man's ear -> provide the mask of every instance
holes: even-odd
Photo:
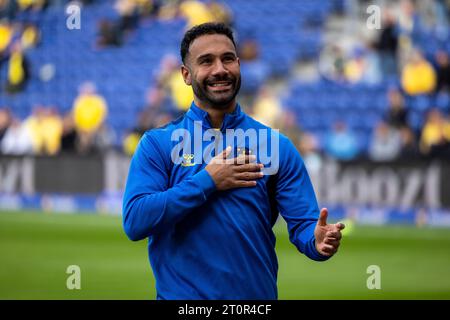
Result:
[[[185,83],[190,86],[192,82],[191,79],[191,74],[188,68],[184,65],[182,65],[181,68],[181,72]]]

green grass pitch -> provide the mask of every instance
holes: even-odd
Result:
[[[155,299],[154,279],[147,258],[146,241],[132,242],[127,239],[122,229],[120,217],[82,214],[70,215],[23,212],[24,213],[0,212],[0,299]],[[355,226],[353,232],[344,238],[339,253],[329,261],[320,263],[311,261],[297,252],[295,247],[289,241],[285,225],[281,222],[275,226],[279,264],[278,286],[280,299],[450,299],[450,229],[420,228],[404,226]],[[81,269],[81,290],[68,290],[66,286],[67,277],[66,270],[69,265],[78,265]],[[368,276],[367,267],[371,265],[378,265],[381,270],[381,289],[368,290],[366,283]]]

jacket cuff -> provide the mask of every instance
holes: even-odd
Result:
[[[316,248],[315,243],[315,237],[313,233],[312,236],[309,242],[308,243],[309,250],[308,250],[310,254],[309,257],[314,260],[317,261],[325,261],[331,258],[331,256],[325,256],[319,253]]]
[[[206,198],[217,189],[213,179],[212,178],[207,171],[207,170],[204,169],[199,172],[193,176],[193,179],[197,186],[202,190],[205,197]]]

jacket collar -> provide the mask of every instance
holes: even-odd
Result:
[[[235,110],[231,113],[227,113],[224,118],[221,129],[219,130],[223,131],[227,129],[233,129],[237,127],[242,121],[245,117],[245,113],[241,109],[240,105],[237,102]],[[202,121],[202,126],[207,129],[212,128],[209,117],[208,113],[204,110],[200,108],[193,102],[192,102],[191,106],[186,115],[194,121]]]

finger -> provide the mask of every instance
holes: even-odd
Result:
[[[222,156],[221,158],[223,159],[227,159],[229,155],[230,154],[232,149],[231,146],[228,146],[224,151],[223,149]]]
[[[233,158],[229,159],[228,158],[226,162],[230,164],[236,164],[241,165],[250,163],[256,161],[256,156],[254,155],[238,155],[240,156]]]
[[[339,240],[342,238],[342,233],[339,231],[328,231],[325,236],[329,238],[333,238]]]
[[[251,163],[253,164],[249,164],[239,165],[234,167],[235,172],[259,172],[265,166],[262,164]]]
[[[344,224],[340,222],[338,223],[335,224],[335,225],[338,229],[339,230],[343,230],[345,228],[345,224]]]
[[[334,247],[336,250],[340,245],[340,241],[336,239],[329,238],[325,238],[324,241],[325,244],[330,245]]]
[[[231,152],[231,146],[228,146],[228,147],[211,159],[210,163],[224,163],[224,160],[228,157]]]
[[[336,248],[331,245],[323,244],[322,248],[322,252],[326,252],[324,253],[332,255],[336,252],[337,252],[337,248]]]
[[[242,173],[237,173],[235,174],[235,178],[238,180],[254,180],[262,178],[265,175],[261,172],[240,172]]]
[[[233,187],[253,187],[257,185],[257,182],[255,181],[249,181],[241,180],[237,180],[232,183]]]
[[[318,225],[321,226],[326,226],[327,224],[328,210],[325,208],[323,208],[320,212],[319,218],[318,221]]]

